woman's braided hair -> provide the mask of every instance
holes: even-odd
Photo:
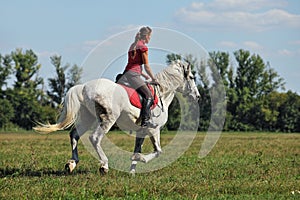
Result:
[[[147,38],[145,37],[152,32],[152,29],[151,28],[147,26],[148,27],[142,27],[137,34],[136,34],[134,43],[132,44],[130,50],[132,59],[133,58],[134,58],[136,54],[136,46],[139,40]]]

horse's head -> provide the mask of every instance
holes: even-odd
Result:
[[[190,63],[182,61],[178,60],[180,61],[177,61],[177,65],[182,69],[183,79],[182,87],[179,87],[178,90],[180,92],[184,95],[192,97],[195,100],[199,100],[200,96],[200,94],[196,85],[195,81],[195,77],[192,72]]]

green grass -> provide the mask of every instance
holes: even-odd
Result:
[[[162,169],[150,173],[138,174],[133,177],[128,173],[111,169],[106,176],[101,177],[98,171],[98,162],[80,143],[79,148],[80,162],[73,174],[69,175],[64,172],[64,164],[70,158],[71,150],[68,134],[66,132],[47,135],[43,135],[30,132],[26,133],[0,133],[0,199],[300,199],[300,194],[296,191],[300,191],[300,134],[247,133],[223,133],[216,145],[209,155],[201,159],[197,157],[205,134],[199,133],[190,147],[177,161]],[[133,138],[125,134],[109,133],[109,138],[121,148],[132,151],[134,142]],[[172,133],[162,135],[162,146],[166,145],[173,137]],[[147,138],[144,150],[151,150],[150,143]]]

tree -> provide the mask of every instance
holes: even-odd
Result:
[[[228,88],[229,82],[228,73],[229,75],[229,53],[223,52],[210,52],[209,54],[210,58],[208,63],[211,71],[212,71],[212,77],[215,83],[219,83],[220,81]],[[220,79],[221,77],[221,80]]]
[[[14,83],[15,88],[25,88],[34,90],[40,85],[43,83],[43,79],[39,77],[38,76],[38,72],[42,64],[38,64],[38,58],[36,54],[31,50],[26,50],[24,54],[21,49],[17,49],[16,51],[11,53],[12,60],[14,65],[14,71],[16,79],[15,84]]]
[[[11,63],[12,60],[10,55],[2,56],[0,53],[0,86],[1,96],[3,96],[3,87],[6,86],[7,86],[7,81],[12,72],[12,68]]]
[[[62,102],[65,95],[69,88],[73,87],[75,85],[80,83],[81,76],[82,72],[82,68],[78,67],[77,65],[73,65],[71,69],[69,70],[67,75],[66,76],[67,70],[70,66],[71,65],[67,64],[66,65],[62,67],[61,62],[62,57],[57,55],[55,55],[51,57],[51,62],[54,66],[56,71],[56,77],[54,78],[48,78],[50,90],[47,91],[48,96],[52,99],[55,104],[58,105]]]
[[[288,91],[284,96],[285,96],[285,98],[280,106],[278,110],[279,112],[277,123],[277,127],[282,131],[287,132],[299,132],[300,130],[300,124],[299,126],[300,118],[300,96],[295,93]]]
[[[61,103],[66,91],[66,79],[65,72],[69,65],[65,65],[63,68],[61,65],[61,56],[55,55],[51,57],[50,56],[51,62],[55,68],[56,72],[56,77],[54,78],[50,78],[48,79],[49,83],[50,91],[47,91],[48,96],[57,104],[59,104]]]
[[[4,128],[9,124],[11,120],[14,116],[14,110],[12,105],[6,98],[4,86],[7,87],[7,81],[12,72],[11,60],[11,56],[10,55],[2,56],[0,53],[0,128]]]
[[[211,72],[213,82],[210,89],[211,109],[211,128],[216,130],[220,130],[222,125],[224,127],[224,120],[226,117],[226,107],[229,102],[230,96],[227,96],[226,100],[226,93],[230,91],[232,83],[233,73],[233,68],[230,64],[230,60],[229,53],[223,52],[210,52],[209,55],[208,66]],[[225,129],[227,129],[227,125],[230,121],[231,117],[226,120],[225,125]],[[229,116],[227,111],[227,118]]]
[[[172,62],[177,60],[181,60],[182,56],[181,58],[181,55],[172,53],[170,55],[169,53],[166,57],[166,62],[168,65],[172,63]]]
[[[277,114],[267,108],[266,110],[265,101],[266,95],[276,91],[278,89],[283,87],[284,85],[283,79],[276,73],[274,69],[270,68],[269,64],[265,64],[263,60],[259,55],[253,54],[251,55],[249,51],[242,50],[234,51],[235,58],[238,63],[237,74],[236,73],[235,84],[236,100],[234,103],[234,109],[231,110],[234,117],[235,122],[234,126],[236,130],[263,130],[266,126],[266,122],[273,123],[276,121],[275,118],[271,118],[272,113]],[[267,120],[262,123],[263,119]]]
[[[79,67],[78,65],[74,64],[68,72],[67,79],[68,79],[67,88],[68,89],[78,84],[80,84],[81,78],[83,72],[83,68]]]
[[[0,128],[6,128],[7,125],[11,123],[9,122],[13,119],[14,115],[14,109],[11,103],[6,99],[0,99]]]
[[[262,75],[261,80],[259,84],[260,91],[257,96],[261,96],[269,94],[280,89],[284,90],[285,89],[284,85],[285,85],[284,79],[280,77],[276,71],[272,68],[271,67],[269,62],[266,63],[265,69]]]
[[[271,68],[269,63],[265,64],[262,58],[258,55],[252,54],[248,51],[241,49],[233,53],[238,65],[235,72],[232,65],[231,67],[229,53],[223,52],[209,52],[210,57],[208,61],[208,66],[203,66],[198,71],[202,80],[207,80],[205,69],[207,67],[210,69],[213,83],[208,87],[209,84],[202,83],[204,87],[200,88],[201,93],[205,94],[204,89],[209,90],[209,94],[213,96],[215,99],[223,96],[221,92],[223,89],[215,86],[217,85],[221,86],[223,82],[226,93],[226,101],[227,105],[226,120],[224,130],[274,130],[276,127],[277,116],[279,112],[273,102],[274,93],[280,88],[284,87],[283,79]],[[222,101],[214,105],[216,105],[217,110],[211,111],[210,115],[215,118],[215,114],[223,114],[218,112],[218,107],[222,108]],[[201,111],[205,113],[206,111],[206,119],[201,119],[206,121],[209,113],[204,107]],[[206,101],[205,106],[208,106],[208,101]],[[212,98],[210,103],[214,103]]]
[[[13,70],[13,74],[15,75],[15,79],[14,88],[8,88],[6,91],[6,98],[12,105],[14,109],[14,117],[10,120],[15,124],[26,129],[31,129],[35,119],[37,121],[43,120],[43,116],[44,112],[42,114],[43,106],[38,100],[43,92],[41,88],[40,88],[44,80],[38,76],[38,72],[41,66],[38,62],[38,58],[36,54],[31,50],[27,50],[23,53],[22,49],[18,49],[11,53],[12,62]],[[55,117],[52,115],[44,116],[44,117],[53,119]]]
[[[168,120],[166,124],[167,129],[170,130],[178,130],[180,124],[181,118],[180,119],[181,114],[180,105],[179,101],[176,96],[175,97],[170,105],[168,109]]]

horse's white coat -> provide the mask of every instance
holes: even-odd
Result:
[[[123,130],[130,130],[137,131],[137,135],[140,134],[146,134],[152,137],[151,141],[154,147],[155,153],[145,157],[147,162],[159,155],[162,152],[160,142],[160,128],[167,122],[168,114],[168,108],[172,101],[176,92],[179,92],[191,95],[195,99],[199,97],[199,93],[193,79],[193,75],[188,65],[180,61],[176,61],[155,76],[160,84],[160,87],[157,87],[161,96],[161,100],[163,104],[156,107],[153,111],[152,119],[154,123],[158,124],[157,128],[153,129],[143,129],[142,133],[140,126],[136,122],[140,114],[140,110],[130,104],[126,91],[121,86],[107,79],[99,79],[90,81],[82,85],[75,86],[69,90],[66,96],[63,110],[57,124],[51,125],[45,125],[41,124],[33,129],[43,132],[51,132],[66,129],[76,122],[76,129],[79,136],[83,135],[91,126],[94,121],[90,119],[96,119],[100,122],[89,138],[99,157],[102,169],[108,170],[108,160],[100,144],[103,137],[115,123]],[[165,108],[161,110],[162,105]]]

